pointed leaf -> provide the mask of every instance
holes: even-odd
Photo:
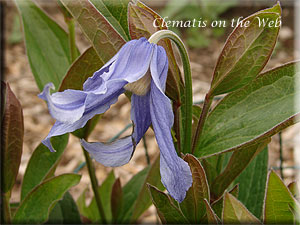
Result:
[[[240,223],[253,224],[261,224],[261,222],[253,215],[252,215],[242,203],[232,195],[229,193],[225,193],[224,201],[223,216],[223,223],[235,224]]]
[[[9,84],[1,83],[3,91],[5,91],[5,99],[4,104],[2,121],[1,126],[2,131],[1,134],[1,167],[2,175],[1,192],[4,193],[9,192],[13,187],[15,183],[17,176],[21,160],[23,143],[24,129],[23,115],[22,108],[20,103],[10,88]]]
[[[130,0],[90,0],[93,4],[98,10],[108,21],[116,30],[123,38],[124,40],[129,41],[129,35],[127,17],[127,9],[129,1]]]
[[[171,224],[169,223],[184,224],[189,223],[182,213],[173,203],[170,197],[166,194],[162,192],[155,187],[151,185],[147,184],[152,198],[153,203],[155,206],[157,210],[159,216],[163,224],[164,223]]]
[[[281,11],[279,5],[275,5],[272,9],[263,10],[244,19],[240,25],[235,28],[235,29],[229,37],[221,53],[215,69],[211,86],[210,93],[213,96],[233,91],[245,85],[259,74],[262,70],[270,57],[276,42],[280,26],[279,23],[272,26],[267,25],[271,21],[274,23],[277,21],[281,22],[280,19]],[[263,21],[268,23],[263,26]],[[243,26],[246,22],[249,26]]]
[[[31,69],[39,89],[42,91],[45,84],[52,82],[57,90],[68,68],[71,63],[69,45],[69,41],[67,33],[55,22],[50,18],[30,0],[15,0],[21,16],[22,18],[27,54]]]
[[[197,157],[205,157],[227,151],[238,149],[245,146],[249,146],[275,134],[285,128],[297,122],[296,115],[300,113],[300,109],[296,109],[294,106],[296,90],[294,82],[300,75],[296,68],[299,63],[289,63],[266,72],[262,74],[246,86],[226,96],[213,110],[209,115],[204,126],[204,129],[200,140],[200,144],[195,153]]]
[[[291,182],[288,186],[289,191],[290,191],[294,198],[298,200],[298,202],[300,198],[300,194],[297,184],[297,182]]]
[[[135,3],[129,3],[128,8],[128,22],[130,35],[132,39],[137,39],[143,37],[149,38],[152,34],[159,30],[168,29],[162,25],[162,20],[161,16],[145,5],[139,1]],[[183,85],[182,79],[180,73],[175,57],[171,43],[171,40],[165,39],[159,42],[165,49],[167,53],[169,62],[169,67],[167,79],[166,89],[166,93],[172,100],[177,101],[181,100],[179,94]],[[152,25],[155,20],[157,22],[156,27]]]
[[[99,57],[102,62],[106,62],[112,58],[117,52],[125,43],[125,41],[119,34],[103,16],[95,7],[89,0],[74,1],[64,0],[60,0],[62,3],[77,21],[81,29],[88,39],[93,46]]]
[[[205,208],[206,206],[206,211],[207,223],[210,224],[218,224],[218,218],[217,216],[209,204],[209,202],[205,199],[204,198]]]
[[[46,222],[49,224],[80,224],[81,222],[79,211],[78,212],[77,206],[72,196],[69,192],[68,193],[67,191],[62,200],[58,201],[55,206],[51,212],[49,216],[49,220]]]
[[[193,183],[190,189],[186,192],[186,197],[180,205],[180,208],[182,212],[191,223],[199,223],[201,219],[205,214],[206,207],[204,201],[205,198],[209,201],[210,196],[209,189],[206,177],[205,172],[201,164],[193,155],[188,154],[183,158],[189,164],[192,174],[193,179]]]
[[[21,200],[23,200],[30,191],[46,179],[50,173],[53,173],[61,158],[68,142],[69,134],[58,136],[51,139],[51,143],[56,150],[56,152],[50,152],[48,148],[42,143],[35,149],[29,161],[24,175],[21,192]]]
[[[61,199],[66,191],[73,186],[79,183],[81,176],[74,174],[64,174],[59,176],[51,178],[45,181],[36,187],[33,191],[29,193],[26,197],[21,203],[13,219],[13,223],[24,224],[28,223],[35,224],[41,224],[47,220],[50,212],[51,207],[53,207],[56,202]]]
[[[59,89],[59,91],[63,91],[67,89],[71,89],[82,90],[83,84],[86,80],[88,77],[92,76],[94,72],[101,68],[104,64],[105,62],[102,61],[97,54],[93,47],[89,47],[80,57],[77,58],[68,70],[63,80]]]
[[[289,205],[293,205],[296,204],[296,200],[293,197],[291,193],[285,185],[281,179],[274,171],[270,171],[268,178],[267,185],[267,189],[265,197],[264,214],[264,223],[269,224],[267,223],[286,224],[290,224],[294,223],[294,216],[290,209]]]
[[[112,218],[114,223],[118,221],[115,221],[118,216],[119,215],[122,208],[123,200],[123,195],[121,183],[119,177],[115,182],[112,188],[111,199],[111,200]]]
[[[222,216],[223,207],[224,199],[224,194],[221,198],[211,204],[212,208],[218,217],[219,218],[223,217]],[[237,198],[238,197],[239,187],[238,185],[234,186],[229,192],[231,194],[235,197]]]
[[[261,218],[264,199],[266,182],[267,178],[268,164],[268,149],[266,148],[259,153],[239,176],[235,181],[235,183],[239,183],[239,193],[238,198],[247,208],[254,215],[258,218]]]
[[[224,170],[213,182],[211,186],[211,190],[212,194],[211,195],[214,200],[218,199],[229,186],[235,179],[247,166],[254,158],[258,153],[262,151],[269,142],[269,138],[267,141],[251,146],[247,147],[247,148],[235,151],[232,155],[229,162]]]

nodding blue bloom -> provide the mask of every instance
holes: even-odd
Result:
[[[168,61],[166,53],[163,47],[148,42],[144,37],[138,40],[133,40],[126,43],[117,54],[91,77],[86,80],[83,86],[83,91],[70,89],[50,95],[50,88],[54,88],[52,83],[47,84],[39,97],[47,101],[50,114],[56,119],[56,122],[43,142],[51,151],[55,151],[50,142],[51,137],[60,135],[71,132],[83,127],[94,115],[103,113],[108,110],[110,106],[116,102],[119,96],[126,90],[132,91],[131,104],[131,116],[134,126],[132,135],[116,141],[112,143],[89,143],[82,139],[81,144],[98,162],[106,166],[121,166],[129,162],[137,145],[151,124],[152,124],[157,142],[160,149],[160,170],[162,182],[172,197],[180,202],[185,198],[186,192],[192,184],[192,177],[190,169],[187,163],[176,154],[170,130],[173,125],[174,118],[170,101],[164,93],[165,89],[168,67]]]

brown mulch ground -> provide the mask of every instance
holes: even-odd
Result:
[[[13,44],[9,42],[12,32],[12,24],[17,15],[16,9],[13,4],[9,3],[7,7],[6,16],[6,29],[5,70],[6,80],[20,101],[23,108],[25,128],[23,151],[22,159],[17,182],[12,195],[12,201],[19,201],[20,195],[20,187],[28,161],[33,151],[47,134],[51,127],[54,121],[49,114],[45,102],[37,97],[39,91],[36,85],[27,60],[24,43],[22,42]],[[225,37],[211,40],[211,45],[203,49],[188,49],[190,54],[193,78],[194,100],[198,101],[203,99],[206,91],[208,91],[212,73],[219,54],[224,44]],[[126,97],[121,96],[118,102],[106,113],[98,124],[90,139],[92,141],[104,141],[109,139],[124,128],[130,122],[130,105]],[[293,60],[293,27],[291,23],[293,9],[287,8],[283,12],[283,26],[280,33],[278,46],[276,48],[275,52],[266,68],[271,68]],[[78,140],[74,137],[70,135],[70,141],[56,173],[61,174],[67,172],[72,172],[78,165],[84,161],[82,151]],[[116,176],[121,178],[121,183],[124,185],[132,176],[145,167],[146,161],[143,145],[140,143],[130,163],[122,167],[114,169]],[[296,133],[296,129],[292,127],[283,132],[283,150],[284,166],[294,166],[294,161],[293,152],[294,148],[293,139]],[[270,157],[269,162],[270,167],[279,167],[279,154],[278,135],[275,135],[269,147],[269,153]],[[90,182],[85,168],[79,172],[83,175],[80,184],[72,189],[72,194],[76,200],[85,188],[90,187]],[[149,129],[146,139],[151,160],[158,154],[158,149],[153,132]],[[46,4],[44,9],[64,27],[65,27],[63,19],[56,6]],[[106,176],[111,169],[96,163],[97,173],[97,177],[100,183],[104,180]],[[77,34],[78,46],[82,53],[89,45],[78,29]],[[155,222],[156,218],[153,207],[143,216],[143,222]],[[295,177],[295,169],[285,169],[284,174],[286,183],[291,182]],[[131,134],[130,128],[124,135]]]

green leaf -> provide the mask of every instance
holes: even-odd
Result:
[[[60,0],[65,7],[77,21],[81,29],[88,39],[93,46],[99,57],[102,62],[106,62],[110,60],[125,43],[125,41],[119,34],[104,17],[94,6],[89,0],[74,1],[64,0]]]
[[[253,215],[252,215],[242,203],[232,195],[229,193],[225,193],[224,199],[223,218],[222,217],[223,223],[235,224],[239,223],[244,224],[261,224],[261,222]]]
[[[231,156],[231,152],[227,153],[218,155],[211,156],[207,158],[201,160],[201,164],[202,164],[205,171],[209,187],[211,187],[213,181],[221,172],[223,168],[223,163],[225,155],[230,154]]]
[[[138,39],[142,37],[150,38],[150,36],[158,30],[167,29],[165,26],[162,26],[162,18],[158,14],[148,7],[139,1],[136,1],[136,3],[129,3],[128,8],[128,22],[130,35],[132,39]],[[180,102],[180,92],[183,87],[183,83],[173,50],[170,40],[166,39],[157,42],[166,50],[169,62],[169,67],[166,86],[166,93],[171,99],[175,101]],[[157,23],[157,27],[152,26],[155,19]]]
[[[116,30],[123,38],[124,40],[129,41],[129,34],[127,18],[127,9],[129,1],[130,0],[90,0],[93,4],[98,10],[108,21]]]
[[[61,199],[66,191],[75,185],[79,183],[81,176],[74,174],[64,174],[59,176],[51,178],[45,181],[32,190],[21,203],[13,219],[13,223],[24,224],[28,223],[35,224],[41,224],[47,220],[51,209],[57,201]]]
[[[118,221],[116,220],[122,209],[123,199],[123,193],[121,183],[119,177],[115,182],[112,188],[111,199],[111,207],[113,223],[117,223]]]
[[[296,78],[300,75],[296,70],[298,63],[290,63],[266,72],[262,74],[246,86],[226,96],[213,110],[209,115],[206,121],[200,141],[199,148],[196,149],[195,154],[198,157],[205,157],[216,154],[252,145],[277,133],[287,127],[292,125],[297,122],[295,119],[300,110],[295,109],[294,105],[296,92],[294,83]]]
[[[49,221],[48,219],[47,224],[80,224],[81,222],[79,211],[78,212],[77,206],[72,196],[69,192],[65,192],[67,193],[63,196],[63,199],[57,202],[57,203],[51,212],[49,216]]]
[[[68,142],[69,134],[59,136],[51,138],[51,142],[56,152],[50,152],[48,148],[42,143],[36,148],[31,157],[29,161],[24,175],[21,192],[21,200],[23,200],[30,191],[46,179],[50,173],[53,173],[61,158]]]
[[[102,184],[99,188],[99,190],[102,206],[104,207],[104,211],[107,221],[112,221],[111,202],[111,198],[112,188],[115,181],[114,171],[111,171],[110,173]],[[80,196],[77,201],[78,208],[81,214],[93,222],[100,222],[101,218],[98,209],[95,198],[94,197],[89,205],[90,206],[86,206],[86,197],[85,199],[86,189]]]
[[[181,224],[186,224],[190,223],[188,221],[179,209],[175,206],[170,197],[166,194],[162,192],[155,187],[151,185],[147,184],[152,198],[153,203],[155,206],[157,210],[157,212],[162,222],[162,223],[166,223],[168,224],[172,223]]]
[[[218,217],[219,218],[223,217],[222,216],[223,207],[224,199],[224,194],[221,198],[216,201],[213,202],[211,206],[212,206],[212,208]],[[229,192],[231,194],[235,197],[237,198],[238,196],[239,189],[239,185],[235,185]]]
[[[263,203],[264,199],[266,182],[267,178],[268,164],[268,150],[267,148],[261,151],[239,176],[235,181],[235,183],[239,183],[239,194],[238,198],[247,208],[254,215],[258,218],[261,218],[262,212]]]
[[[269,59],[274,48],[277,38],[280,26],[276,27],[274,26],[262,25],[262,20],[267,21],[280,21],[281,10],[279,5],[275,5],[273,8],[261,11],[250,16],[244,19],[243,22],[244,24],[247,20],[249,24],[247,27],[240,24],[231,34],[227,40],[218,60],[213,77],[211,88],[209,94],[213,96],[233,91],[247,84],[260,73]]]
[[[199,223],[205,214],[206,205],[205,204],[204,199],[207,199],[209,202],[210,196],[209,189],[204,169],[198,160],[193,155],[187,154],[184,159],[189,165],[192,173],[193,181],[192,187],[187,191],[186,196],[182,203],[180,203],[180,208],[182,212],[188,220],[192,223]]]
[[[79,57],[74,62],[68,70],[59,88],[59,91],[63,91],[67,89],[71,89],[82,90],[83,86],[83,84],[87,79],[88,77],[92,76],[94,72],[101,68],[105,63],[99,57],[93,47],[90,47]]]
[[[206,200],[208,199],[204,199],[204,203],[206,208],[206,212],[207,222],[209,224],[216,224],[220,223],[217,221],[219,221],[218,217],[213,210],[209,204],[210,203]]]
[[[144,211],[150,207],[151,203],[151,199],[148,192],[147,187],[147,183],[154,185],[162,189],[163,187],[160,180],[159,163],[159,156],[155,161],[155,162],[141,171],[132,178],[123,188],[123,208],[121,212],[118,217],[118,223],[127,223],[131,222],[132,223],[136,221],[141,215]]]
[[[67,33],[30,0],[15,0],[23,21],[23,27],[28,58],[33,75],[40,90],[42,90],[45,84],[52,82],[54,85],[57,91],[62,79],[71,63],[70,57],[69,42]]]
[[[285,185],[281,179],[274,171],[270,171],[268,178],[267,184],[267,188],[265,197],[264,214],[264,223],[269,224],[269,223],[282,224],[294,224],[294,216],[290,209],[290,205],[296,204],[296,200],[293,197],[291,193]]]
[[[20,103],[10,88],[9,84],[5,84],[4,81],[1,85],[3,90],[5,94],[4,104],[2,120],[1,127],[2,130],[1,135],[1,169],[2,173],[1,192],[6,193],[10,191],[13,187],[15,183],[17,177],[20,164],[21,160],[23,143],[24,129],[23,115],[22,108]]]
[[[220,175],[216,177],[211,186],[211,190],[212,194],[211,195],[214,200],[218,199],[222,196],[224,192],[235,179],[247,166],[254,158],[258,153],[262,151],[269,142],[269,138],[267,141],[251,146],[247,147],[244,149],[238,150],[233,153],[229,161],[229,162],[224,170]]]

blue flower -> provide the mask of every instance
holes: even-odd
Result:
[[[174,118],[171,103],[167,96],[164,94],[168,68],[168,60],[164,48],[155,44],[149,42],[144,38],[127,42],[115,56],[91,77],[87,79],[83,86],[83,91],[70,89],[50,95],[50,88],[54,88],[52,83],[47,84],[39,97],[47,101],[50,114],[56,119],[56,122],[43,142],[51,151],[55,151],[50,142],[51,137],[71,132],[83,127],[94,115],[103,113],[108,110],[110,106],[116,102],[119,96],[127,90],[132,91],[131,104],[131,117],[134,127],[132,135],[116,141],[112,143],[89,143],[82,139],[81,144],[94,158],[98,162],[106,166],[121,166],[129,162],[137,145],[151,124],[152,123],[155,135],[160,151],[160,165],[161,181],[173,198],[180,202],[185,198],[186,192],[192,184],[192,177],[190,169],[187,163],[176,154],[170,130],[173,125]]]

